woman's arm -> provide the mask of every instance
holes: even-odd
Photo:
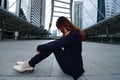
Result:
[[[80,35],[78,31],[74,30],[75,31],[72,31],[66,36],[59,39],[55,41],[50,42],[46,44],[40,45],[38,45],[37,50],[37,51],[44,50],[54,50],[62,47],[71,45],[77,43],[78,43],[82,40],[80,40]]]

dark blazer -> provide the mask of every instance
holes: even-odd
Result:
[[[75,30],[71,30],[73,31],[69,31],[71,32],[66,36],[54,41],[50,42],[46,44],[40,45],[37,47],[37,51],[44,50],[52,50],[50,51],[55,50],[60,48],[64,48],[64,54],[66,54],[67,58],[66,58],[68,66],[69,66],[71,73],[72,76],[76,79],[80,76],[81,76],[84,71],[83,66],[82,53],[81,55],[82,49],[82,44],[81,37],[79,31]]]

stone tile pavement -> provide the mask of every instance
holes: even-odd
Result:
[[[0,41],[0,80],[73,80],[71,76],[67,75],[62,72],[53,55],[53,54],[44,60],[36,66],[34,72],[32,73],[19,73],[13,70],[12,67],[14,64],[15,66],[15,62],[19,60],[22,61],[30,59],[31,57],[35,55],[36,46],[39,44],[43,44],[48,42],[51,40],[21,40],[19,41]],[[77,80],[120,80],[120,45],[114,44],[95,43],[89,42],[83,42],[83,52],[82,52],[84,64],[85,71],[86,71],[83,76],[82,76]]]

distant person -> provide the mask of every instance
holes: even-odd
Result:
[[[36,63],[37,64],[46,58],[53,52],[60,67],[64,73],[71,75],[74,79],[75,80],[77,80],[84,72],[83,64],[82,53],[81,55],[82,49],[82,42],[83,36],[81,30],[77,27],[72,24],[66,17],[62,16],[60,17],[59,17],[56,23],[57,28],[63,33],[63,37],[59,39],[42,45],[38,45],[37,50],[37,54],[32,58],[28,61],[23,62],[19,61],[18,60],[17,65],[13,66],[13,70],[14,69],[19,72],[29,71],[33,71],[35,67]]]

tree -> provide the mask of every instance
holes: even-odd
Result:
[[[27,19],[22,8],[20,8],[19,17],[23,18],[23,19],[27,20]]]

